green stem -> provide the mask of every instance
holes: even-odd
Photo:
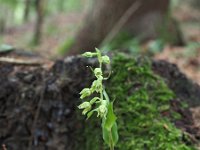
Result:
[[[110,137],[109,135],[110,139],[110,150],[114,150],[114,147],[112,135],[112,131],[111,130],[109,131]]]
[[[100,84],[102,84],[102,88],[100,93],[100,97],[102,101],[103,99],[103,83]],[[100,59],[101,55],[99,57],[98,55],[99,65],[99,69],[100,67],[102,71],[102,63]]]
[[[101,90],[100,95],[100,99],[102,102],[103,98],[103,92]]]
[[[110,101],[109,97],[105,89],[103,90],[103,94],[105,98],[109,103]]]

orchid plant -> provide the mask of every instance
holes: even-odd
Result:
[[[81,103],[78,107],[79,109],[83,109],[82,114],[87,116],[87,120],[91,117],[94,112],[97,112],[97,118],[98,116],[101,120],[102,134],[104,142],[110,147],[110,150],[114,150],[114,148],[118,140],[118,133],[117,124],[116,122],[117,118],[113,110],[113,102],[111,101],[110,100],[103,83],[106,79],[108,79],[103,76],[103,64],[110,64],[110,58],[106,55],[103,56],[101,52],[96,47],[96,52],[85,52],[82,56],[91,58],[92,57],[97,57],[99,64],[98,68],[92,69],[92,70],[96,79],[89,88],[84,88],[80,93],[80,99],[90,98],[90,100],[85,101]],[[98,96],[91,96],[96,92]]]

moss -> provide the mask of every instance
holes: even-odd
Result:
[[[182,140],[182,134],[181,130],[177,129],[170,118],[168,118],[162,115],[163,112],[171,112],[170,108],[169,103],[175,96],[173,93],[159,76],[155,75],[151,68],[151,64],[148,59],[142,58],[128,58],[123,55],[119,55],[114,57],[112,61],[112,70],[114,71],[111,77],[108,82],[107,89],[106,89],[111,97],[111,99],[115,100],[114,105],[115,111],[118,118],[117,123],[118,121],[119,134],[120,138],[116,148],[118,150],[187,150],[192,150],[193,148],[185,144]],[[84,135],[85,141],[80,149],[89,150],[106,150],[105,146],[102,146],[101,131],[100,127],[96,124],[96,120],[94,116],[87,124],[84,130],[82,135]]]

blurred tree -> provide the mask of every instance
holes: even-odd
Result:
[[[30,10],[31,4],[31,0],[25,0],[25,4],[24,15],[24,20],[25,22],[28,21],[29,17]]]
[[[3,18],[0,18],[0,34],[2,34],[4,32],[5,28],[5,22]]]
[[[60,11],[64,11],[65,9],[65,4],[64,6],[65,0],[59,0],[58,3],[59,12]]]
[[[7,26],[13,24],[14,22],[14,12],[19,1],[17,0],[0,0],[0,13],[1,11],[0,16],[0,33],[2,33],[6,30]]]
[[[36,45],[40,43],[41,41],[42,31],[42,27],[44,19],[44,15],[45,11],[44,12],[45,6],[45,0],[35,0],[35,7],[37,16],[36,17],[35,32],[34,30],[33,44]]]
[[[188,2],[188,4],[189,2],[191,6],[199,10],[200,10],[200,0],[187,0]]]
[[[171,28],[165,33],[172,33],[169,31],[176,31],[176,25],[170,21],[169,16],[169,8],[170,0],[137,0],[95,0],[94,4],[93,9],[89,11],[86,18],[86,22],[79,32],[78,32],[76,38],[75,36],[75,41],[70,49],[70,54],[79,53],[86,50],[93,50],[94,48],[111,41],[116,34],[120,31],[126,32],[132,36],[136,36],[143,40],[145,40],[158,37],[161,31],[165,31],[164,27]],[[174,33],[173,37],[177,37],[180,38],[180,34]],[[181,41],[181,38],[176,41]]]
[[[0,13],[0,33],[3,34],[5,30],[6,26],[6,18],[8,17],[4,17],[2,13]],[[1,5],[0,4],[0,8],[2,12],[5,12],[6,10],[5,6]]]

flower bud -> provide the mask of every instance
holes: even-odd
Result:
[[[89,102],[84,102],[77,107],[80,109],[84,109],[92,106],[91,105]]]
[[[86,97],[91,95],[92,94],[90,89],[89,88],[85,88],[80,92],[81,96],[80,98],[82,99]]]
[[[98,109],[98,116],[102,117],[106,117],[108,111],[107,107],[107,103],[106,100],[103,100],[101,104]]]
[[[85,108],[82,113],[84,115],[88,113],[91,109],[92,108],[87,107],[89,108]]]
[[[90,103],[88,102],[84,102],[77,107],[80,109],[84,109],[82,113],[84,115],[91,110],[92,107]]]
[[[101,91],[102,89],[102,79],[100,79],[102,78],[98,79],[94,81],[93,82],[91,88],[92,91],[96,91],[97,93]]]
[[[87,52],[86,52],[82,54],[82,56],[87,57],[93,57],[97,55],[97,53]]]
[[[107,56],[102,56],[102,62],[106,64],[109,64],[110,62],[110,58]]]
[[[97,78],[101,77],[102,76],[102,72],[101,68],[95,68],[94,73]]]
[[[103,105],[99,106],[99,113],[101,117],[105,116],[107,112],[107,107]]]
[[[97,100],[101,100],[100,99],[99,97],[95,97],[90,100],[90,104],[93,105]]]

